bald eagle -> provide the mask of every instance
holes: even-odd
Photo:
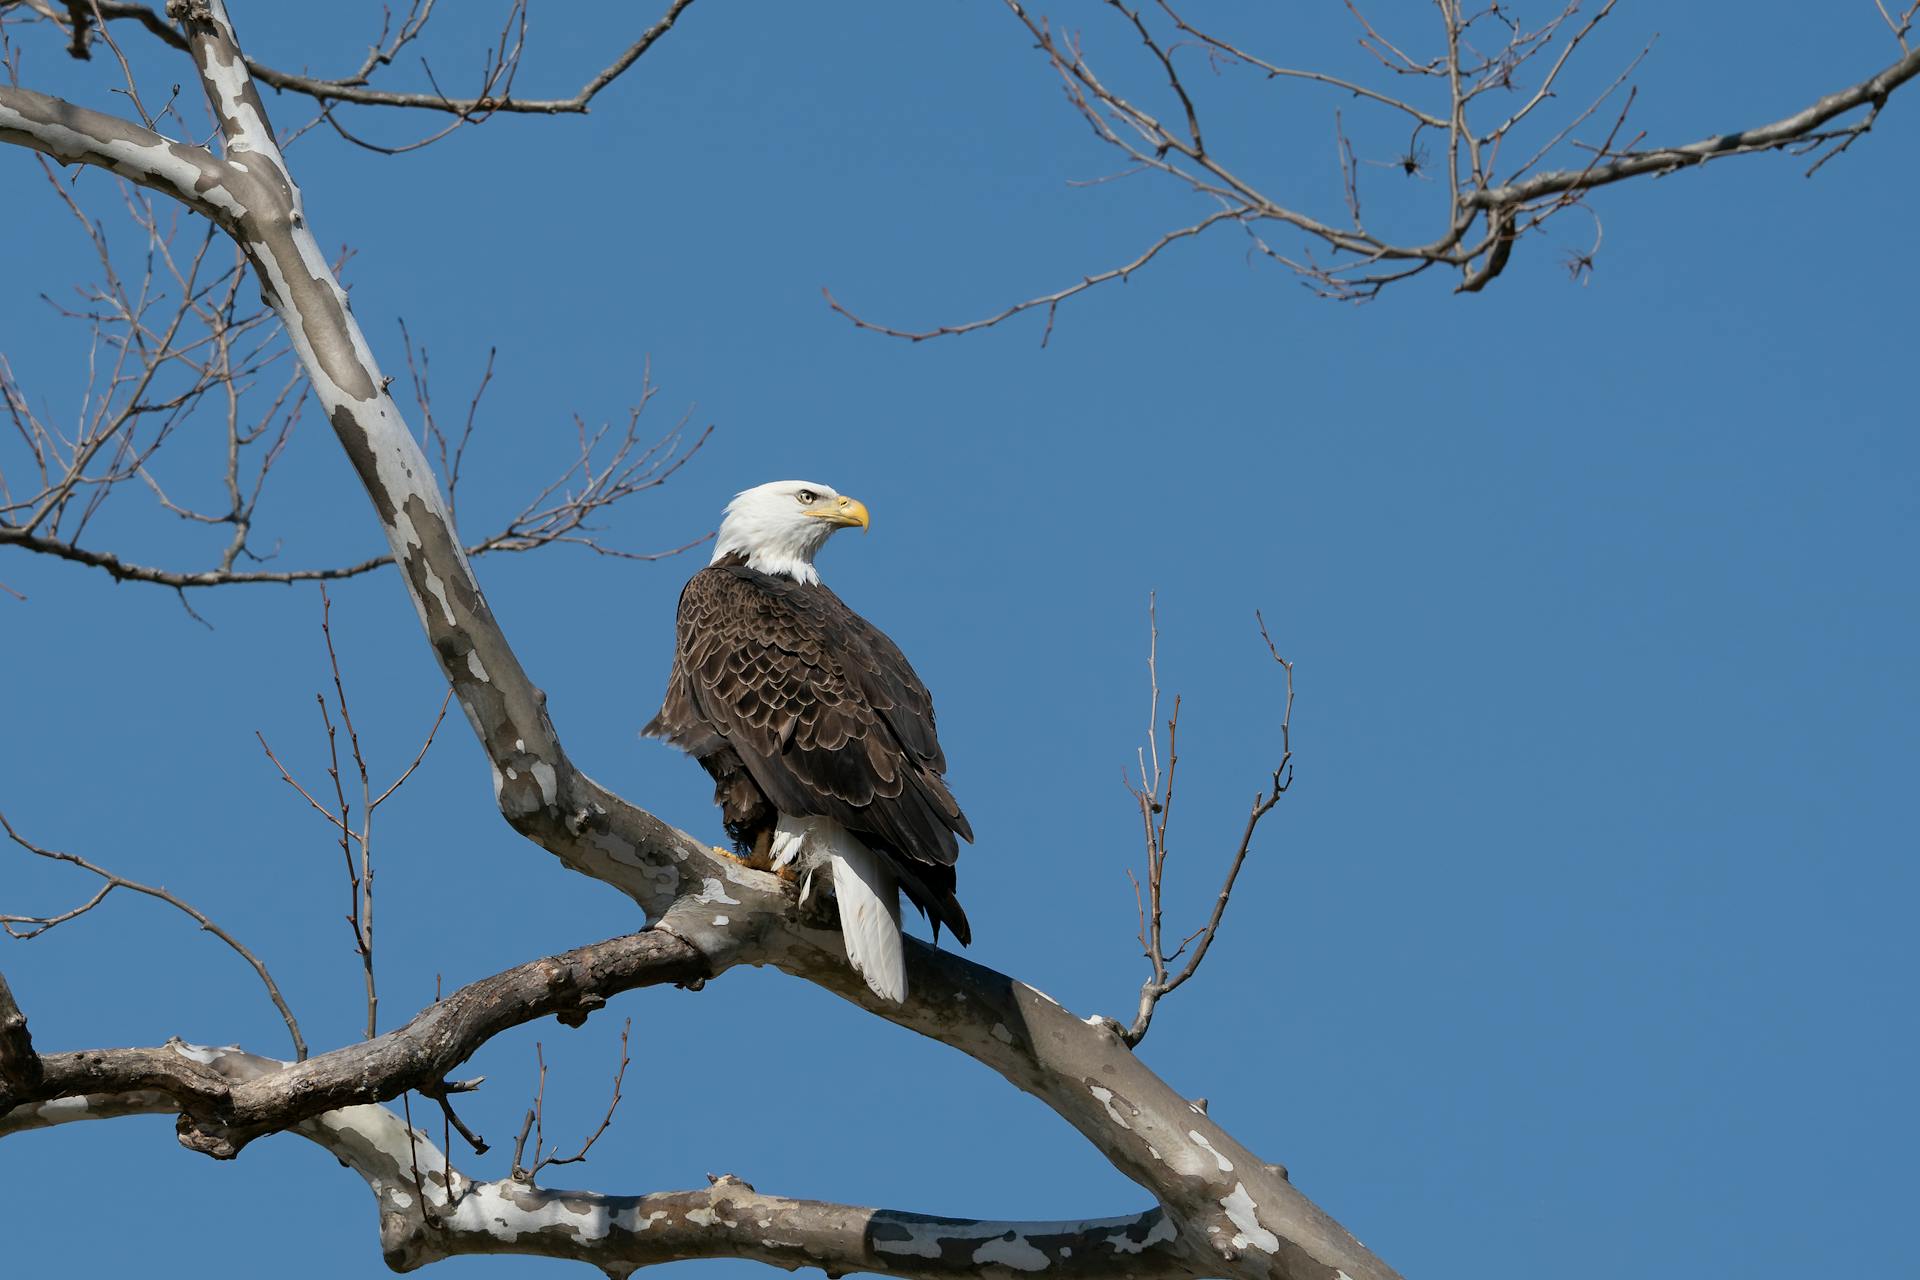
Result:
[[[955,895],[958,837],[972,841],[971,827],[942,778],[946,767],[928,691],[898,647],[821,583],[813,558],[837,529],[870,525],[865,505],[818,482],[777,481],[743,491],[727,506],[710,565],[690,578],[679,599],[675,656],[662,708],[642,732],[690,752],[712,777],[727,833],[749,864],[803,878],[802,899],[830,882],[850,963],[878,996],[898,1002],[907,994],[898,902],[901,891],[932,923],[936,939],[942,924],[963,944],[970,943],[970,924]]]

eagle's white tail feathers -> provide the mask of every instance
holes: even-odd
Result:
[[[834,821],[817,817],[796,818],[783,815],[778,820],[771,848],[776,869],[795,863],[805,868],[801,897],[803,904],[824,887],[829,867],[846,950],[850,963],[878,996],[897,1002],[904,1001],[907,988],[897,878],[885,860]]]
[[[896,878],[883,859],[851,836],[841,835],[828,851],[844,943],[850,963],[878,996],[898,1003],[905,1000],[907,987]]]

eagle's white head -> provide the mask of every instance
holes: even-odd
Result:
[[[837,529],[857,525],[865,529],[869,526],[869,511],[859,500],[844,496],[822,483],[783,479],[739,492],[728,505],[716,539],[713,563],[731,554],[745,554],[749,567],[768,574],[785,575],[803,583],[818,584],[820,578],[813,564],[814,556]]]

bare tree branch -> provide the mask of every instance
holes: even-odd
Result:
[[[264,962],[238,939],[185,900],[163,888],[143,884],[118,875],[78,855],[41,846],[27,839],[11,825],[4,812],[0,812],[0,827],[16,846],[47,860],[73,865],[102,879],[102,887],[84,903],[65,912],[49,916],[0,913],[0,927],[12,938],[27,942],[96,908],[116,889],[124,889],[163,901],[194,920],[201,930],[210,933],[241,957],[257,975],[288,1030],[297,1058],[305,1059],[308,1050],[298,1022]]]
[[[1713,136],[1680,146],[1615,152],[1603,147],[1598,154],[1612,158],[1582,169],[1549,171],[1519,182],[1486,188],[1465,197],[1468,206],[1483,209],[1523,206],[1544,196],[1575,190],[1587,190],[1648,173],[1661,174],[1727,157],[1835,141],[1846,143],[1869,130],[1892,92],[1920,74],[1920,50],[1914,50],[1860,83],[1826,95],[1793,114],[1761,126]],[[1862,106],[1870,108],[1867,117],[1840,131],[1824,131],[1821,126]]]
[[[278,91],[303,95],[325,104],[336,103],[431,111],[467,118],[504,114],[586,114],[594,98],[623,74],[669,32],[694,0],[672,0],[662,15],[606,65],[585,80],[574,94],[564,98],[514,98],[509,86],[521,52],[516,46],[506,58],[496,56],[483,67],[481,93],[464,98],[437,92],[399,92],[373,88],[368,81],[379,69],[391,65],[400,50],[420,37],[434,8],[433,0],[413,0],[396,30],[388,19],[362,66],[349,75],[331,79],[284,71],[247,59],[245,65],[252,77]],[[172,48],[186,52],[189,43],[169,21],[174,5],[166,5],[166,15],[155,7],[126,0],[85,0],[86,9],[109,21],[132,21]],[[69,43],[84,48],[86,21],[76,21],[72,12],[56,8],[49,0],[24,0],[31,8],[70,33]],[[502,27],[503,46],[515,30],[524,30],[525,0],[512,0]],[[74,56],[89,56],[77,48]]]
[[[279,569],[276,546],[262,550],[258,530],[261,495],[305,406],[309,388],[270,310],[242,304],[249,275],[243,254],[222,262],[215,228],[183,247],[178,209],[170,219],[147,193],[123,186],[123,202],[144,250],[135,256],[111,251],[105,224],[83,212],[70,187],[42,157],[47,188],[85,235],[99,266],[98,281],[78,288],[78,305],[48,304],[89,330],[88,373],[70,429],[33,407],[34,400],[0,356],[0,417],[12,423],[14,458],[0,456],[0,544],[100,569],[116,579],[186,589],[239,584],[345,580],[381,568],[388,556],[317,568]],[[571,543],[608,556],[650,561],[687,548],[638,553],[610,543],[602,525],[619,505],[666,482],[701,449],[712,428],[690,434],[687,416],[656,435],[643,416],[657,389],[644,371],[639,396],[619,428],[610,423],[591,430],[575,416],[573,457],[519,511],[469,547],[469,553],[518,552]],[[86,541],[87,528],[106,502],[137,479],[165,512],[191,525],[230,531],[213,567],[192,571],[141,563]],[[178,497],[207,487],[205,476],[163,478],[169,445],[216,412],[222,416],[227,446],[218,499]],[[448,499],[453,503],[492,369],[491,355],[451,460],[433,415],[423,347],[414,385],[428,433],[448,467]],[[411,367],[414,346],[402,327]]]
[[[43,1079],[36,1089],[15,1092],[16,1105],[89,1093],[158,1089],[181,1107],[180,1141],[190,1149],[227,1160],[263,1134],[282,1131],[338,1107],[391,1100],[412,1089],[438,1093],[449,1074],[491,1037],[508,1028],[551,1015],[576,1025],[614,994],[650,985],[696,983],[708,973],[703,958],[688,944],[657,928],[535,960],[473,982],[426,1008],[401,1027],[365,1041],[284,1065],[235,1085],[189,1060],[169,1060],[164,1049],[108,1049],[42,1054]]]
[[[581,1260],[622,1276],[642,1267],[695,1258],[742,1258],[788,1269],[823,1267],[833,1274],[859,1271],[915,1278],[975,1276],[1014,1280],[1043,1265],[1050,1276],[1107,1280],[1113,1277],[1183,1280],[1202,1274],[1179,1243],[1163,1210],[1075,1222],[970,1220],[763,1195],[733,1174],[713,1177],[709,1188],[624,1196],[541,1189],[511,1177],[492,1182],[475,1181],[458,1171],[429,1137],[384,1107],[365,1105],[329,1111],[291,1130],[322,1147],[364,1178],[377,1201],[383,1255],[391,1267],[404,1271],[467,1254],[515,1254]],[[170,1099],[149,1089],[26,1106],[0,1113],[0,1135],[79,1121],[175,1110]],[[236,1050],[174,1043],[162,1051],[235,1088],[272,1074],[284,1064]]]
[[[1260,821],[1277,806],[1293,781],[1290,727],[1294,696],[1292,663],[1279,654],[1258,611],[1255,618],[1270,655],[1285,673],[1285,698],[1280,723],[1281,759],[1272,771],[1267,790],[1255,796],[1208,919],[1168,951],[1164,940],[1163,909],[1166,864],[1170,851],[1168,832],[1173,807],[1180,701],[1177,696],[1165,727],[1166,745],[1164,770],[1162,764],[1159,711],[1161,694],[1157,668],[1158,630],[1155,602],[1149,597],[1150,645],[1149,656],[1150,706],[1147,744],[1138,752],[1139,780],[1126,783],[1140,813],[1147,864],[1147,878],[1144,899],[1140,882],[1129,870],[1140,915],[1140,943],[1151,970],[1140,991],[1135,1017],[1129,1026],[1109,1023],[1126,1044],[1136,1047],[1147,1033],[1159,1001],[1193,977],[1213,943]],[[1186,955],[1182,968],[1169,968]]]
[[[316,695],[326,740],[329,761],[327,773],[336,797],[330,807],[299,782],[258,730],[255,736],[282,779],[333,827],[343,857],[351,905],[346,917],[362,967],[366,1013],[365,1036],[371,1039],[377,1032],[378,999],[373,947],[374,866],[372,852],[372,822],[379,808],[411,778],[432,746],[451,699],[451,689],[445,695],[420,749],[402,772],[377,796],[373,794],[367,760],[352,720],[331,628],[331,603],[323,585],[320,592],[322,607],[320,628],[327,653],[339,717],[347,732],[352,761],[360,783],[360,817],[357,830],[341,772],[336,731],[324,692]]]
[[[1873,0],[1903,55],[1879,71],[1769,124],[1721,133],[1679,146],[1644,146],[1639,136],[1618,143],[1624,112],[1605,139],[1585,142],[1573,136],[1630,76],[1640,57],[1563,125],[1545,123],[1546,105],[1560,99],[1567,69],[1617,2],[1605,0],[1580,21],[1581,0],[1562,0],[1538,26],[1523,25],[1513,4],[1436,0],[1444,44],[1433,57],[1414,56],[1411,41],[1390,39],[1351,0],[1347,3],[1385,86],[1273,61],[1187,19],[1173,1],[1102,0],[1130,41],[1143,47],[1178,116],[1172,124],[1096,70],[1079,35],[1066,36],[1019,0],[1003,0],[1059,78],[1067,101],[1102,144],[1122,153],[1130,174],[1156,174],[1205,200],[1208,216],[1167,233],[1144,254],[1123,266],[1083,275],[1078,283],[1012,304],[982,319],[915,329],[876,323],[827,295],[829,306],[863,329],[916,341],[983,330],[1030,310],[1045,310],[1044,345],[1061,302],[1142,269],[1169,243],[1228,221],[1242,228],[1254,253],[1279,263],[1322,297],[1359,302],[1439,266],[1457,272],[1456,292],[1479,292],[1504,272],[1518,243],[1598,188],[1641,175],[1661,175],[1733,156],[1775,151],[1813,157],[1809,176],[1870,132],[1892,94],[1920,74],[1920,51],[1908,39],[1917,11],[1893,15],[1882,0]],[[1336,120],[1343,174],[1341,215],[1321,215],[1245,176],[1238,163],[1204,141],[1205,103],[1182,72],[1182,55],[1202,56],[1214,72],[1248,71],[1268,82],[1299,84],[1336,94],[1411,136],[1394,160],[1360,154],[1380,132],[1370,123],[1358,143],[1350,120]],[[1424,132],[1444,140],[1448,196],[1426,240],[1375,233],[1363,219],[1358,163],[1425,177]],[[1501,158],[1506,143],[1543,131],[1549,135],[1526,162],[1506,173]],[[1586,162],[1535,173],[1551,157],[1584,148]],[[1276,248],[1276,232],[1300,242],[1300,249]],[[1580,279],[1592,266],[1592,250],[1581,257]]]
[[[537,1082],[534,1100],[526,1114],[514,1146],[511,1162],[511,1177],[529,1184],[547,1166],[584,1162],[592,1148],[611,1125],[622,1098],[622,1087],[627,1068],[630,1064],[629,1045],[632,1018],[628,1018],[622,1027],[620,1061],[614,1077],[611,1102],[600,1123],[572,1156],[561,1157],[557,1146],[544,1156],[544,1102],[547,1071],[541,1043],[536,1041]],[[529,1166],[522,1161],[530,1132],[533,1138],[534,1163]]]

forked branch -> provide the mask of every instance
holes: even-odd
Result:
[[[79,855],[42,846],[30,840],[15,829],[4,813],[0,813],[0,828],[17,847],[49,861],[75,866],[101,880],[100,888],[80,904],[61,912],[50,914],[0,913],[0,928],[17,941],[30,941],[57,927],[84,916],[102,904],[114,891],[122,889],[164,902],[192,919],[201,930],[211,934],[242,958],[256,974],[286,1026],[297,1058],[305,1059],[308,1050],[298,1022],[264,962],[233,935],[187,901],[161,887],[144,884],[119,875]]]
[[[316,694],[328,755],[327,775],[332,785],[333,801],[325,802],[296,779],[258,730],[255,735],[282,780],[329,822],[342,853],[351,906],[346,917],[363,973],[365,1008],[365,1036],[370,1039],[377,1033],[378,996],[374,955],[374,893],[373,820],[380,807],[410,780],[431,748],[452,697],[448,690],[418,752],[396,778],[376,794],[372,786],[368,764],[351,713],[331,628],[331,600],[322,585],[320,628],[327,654],[336,701],[331,711],[324,691]],[[356,822],[340,760],[334,714],[345,728],[358,788],[359,818]]]
[[[0,356],[0,415],[12,423],[12,443],[0,449],[0,544],[102,570],[117,580],[165,586],[179,591],[229,585],[343,581],[389,566],[390,555],[313,568],[279,568],[279,547],[263,535],[262,496],[305,409],[310,386],[268,308],[243,305],[251,275],[240,255],[224,260],[213,227],[183,245],[180,218],[137,189],[121,183],[124,206],[143,243],[139,257],[111,252],[103,224],[83,213],[67,184],[43,161],[49,188],[87,238],[99,266],[98,281],[80,287],[77,305],[55,307],[62,318],[87,325],[90,346],[75,432],[33,406],[36,398]],[[660,431],[645,414],[658,389],[645,369],[637,399],[621,420],[590,428],[575,415],[570,456],[514,513],[465,549],[472,556],[575,545],[605,556],[638,560],[667,558],[705,540],[660,550],[630,551],[609,536],[606,524],[636,498],[663,485],[698,453],[713,429],[691,430],[688,416]],[[178,569],[133,560],[87,537],[95,516],[124,490],[144,487],[161,511],[198,530],[227,531],[208,568]],[[440,452],[452,510],[494,367],[491,352],[455,440],[434,415],[426,352],[401,327],[428,443]],[[226,446],[217,478],[197,464],[176,467],[174,441],[193,438],[216,415]]]
[[[1627,126],[1632,94],[1620,95],[1646,48],[1597,92],[1555,117],[1594,32],[1613,13],[1617,0],[1553,2],[1537,21],[1506,0],[1433,0],[1433,26],[1392,34],[1347,0],[1361,46],[1379,65],[1376,75],[1361,79],[1282,63],[1191,19],[1173,0],[1102,0],[1113,17],[1113,46],[1098,55],[1099,67],[1125,66],[1111,77],[1097,67],[1080,32],[1068,35],[1021,0],[1003,0],[1058,79],[1069,109],[1087,124],[1100,144],[1120,154],[1127,176],[1149,175],[1197,197],[1201,213],[1166,232],[1143,255],[1117,267],[1087,272],[1076,283],[1001,308],[986,318],[915,329],[873,321],[829,296],[829,305],[860,328],[916,341],[980,331],[1028,311],[1045,311],[1042,341],[1050,336],[1059,304],[1103,284],[1126,280],[1171,244],[1232,224],[1245,234],[1251,255],[1277,263],[1322,297],[1359,302],[1438,267],[1455,276],[1455,291],[1477,292],[1499,278],[1519,245],[1561,214],[1579,207],[1598,223],[1589,194],[1624,179],[1662,175],[1734,156],[1775,151],[1810,158],[1811,175],[1870,131],[1892,95],[1920,74],[1920,50],[1911,39],[1916,9],[1896,13],[1873,0],[1902,55],[1874,73],[1765,125],[1717,133],[1683,145],[1646,145],[1645,134]],[[1341,174],[1339,206],[1317,211],[1256,176],[1263,157],[1220,150],[1207,130],[1205,80],[1190,74],[1197,65],[1216,76],[1240,74],[1280,89],[1292,87],[1333,95],[1337,163]],[[1368,182],[1363,202],[1362,166],[1426,180],[1431,148],[1438,148],[1447,198],[1430,216],[1420,210],[1430,202],[1401,183],[1396,190]],[[1363,217],[1363,204],[1392,201],[1415,217],[1429,216],[1422,236],[1381,231]],[[1576,279],[1591,273],[1595,248],[1581,253]],[[1296,116],[1290,99],[1279,107],[1284,120]]]
[[[631,1022],[629,1017],[623,1024],[620,1037],[620,1060],[614,1077],[610,1103],[599,1124],[572,1156],[561,1156],[556,1145],[544,1155],[544,1107],[547,1073],[542,1044],[536,1041],[537,1083],[533,1102],[526,1114],[516,1140],[511,1160],[510,1175],[515,1180],[531,1184],[541,1170],[550,1166],[578,1163],[586,1160],[590,1151],[611,1125],[621,1101],[624,1077],[631,1060],[629,1055]],[[533,1164],[523,1163],[530,1133],[533,1145]]]
[[[509,0],[497,37],[482,54],[477,91],[464,95],[442,91],[430,64],[423,58],[420,65],[430,88],[416,92],[377,87],[372,81],[396,63],[401,53],[422,38],[435,10],[435,0],[411,0],[397,22],[391,10],[383,5],[380,28],[360,66],[343,75],[326,77],[286,71],[247,58],[245,66],[254,79],[280,92],[311,98],[325,109],[339,104],[423,111],[455,117],[455,123],[483,121],[496,114],[584,114],[598,95],[616,81],[671,30],[694,0],[671,0],[660,17],[566,97],[514,97],[513,86],[526,46],[529,24],[526,0]],[[82,3],[57,3],[53,0],[7,0],[25,4],[65,38],[71,56],[87,59],[93,30],[106,34],[105,22],[129,22],[176,51],[189,52],[189,42],[172,23],[175,5],[154,6],[129,0],[86,0]]]
[[[1133,1023],[1117,1031],[1128,1046],[1137,1046],[1146,1035],[1159,1001],[1194,977],[1220,930],[1230,898],[1261,821],[1275,808],[1293,780],[1290,728],[1294,697],[1293,663],[1278,654],[1261,615],[1255,611],[1261,638],[1285,676],[1285,694],[1280,724],[1281,756],[1264,791],[1255,796],[1207,920],[1168,950],[1163,925],[1165,873],[1169,852],[1169,827],[1173,808],[1180,701],[1177,695],[1165,726],[1165,748],[1163,769],[1159,712],[1161,693],[1157,670],[1158,627],[1155,602],[1149,598],[1150,646],[1148,665],[1151,691],[1148,741],[1138,754],[1139,779],[1127,782],[1140,813],[1147,871],[1145,888],[1129,869],[1139,914],[1139,941],[1151,972],[1142,986]]]

